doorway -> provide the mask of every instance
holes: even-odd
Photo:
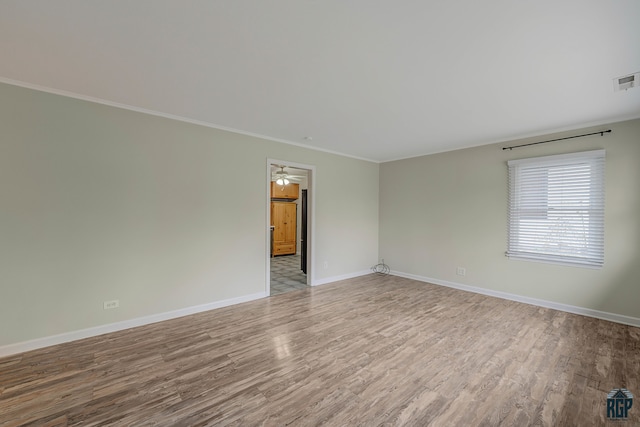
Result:
[[[267,189],[267,243],[266,294],[271,296],[307,288],[312,285],[313,245],[313,231],[314,227],[313,208],[314,191],[313,187],[315,167],[298,163],[273,159],[267,159],[268,184]]]

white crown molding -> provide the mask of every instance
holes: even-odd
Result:
[[[10,85],[66,97],[99,104],[140,113],[164,118],[219,130],[290,145],[330,154],[378,164],[382,162],[375,160],[361,157],[335,151],[297,142],[272,137],[212,123],[139,107],[107,100],[100,98],[85,95],[69,91],[56,89],[48,87],[12,79],[5,78],[0,76],[0,83],[4,83]]]
[[[633,317],[614,313],[605,312],[597,310],[544,300],[503,292],[446,281],[397,271],[393,271],[389,274],[428,283],[460,290],[527,304],[585,316],[637,327],[640,327],[640,318]]]
[[[578,131],[585,129],[602,126],[602,127],[632,120],[640,119],[640,113],[636,113],[612,119],[587,122],[569,126],[553,128],[534,132],[513,135],[508,137],[492,140],[486,140],[448,150],[439,150],[426,152],[419,154],[395,158],[380,161],[377,163],[383,163],[404,160],[432,155],[441,154],[453,151],[457,151],[491,145],[510,143],[516,143],[523,140],[534,138],[542,138],[551,135],[565,132]]]
[[[266,293],[262,292],[239,297],[233,298],[181,309],[137,318],[123,321],[70,332],[7,345],[0,347],[0,357],[2,357],[78,340],[141,326],[203,312],[259,299],[269,296]]]

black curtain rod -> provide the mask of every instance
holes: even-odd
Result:
[[[576,138],[584,137],[588,136],[597,135],[603,136],[606,133],[610,133],[613,131],[610,129],[607,130],[585,134],[567,137],[538,142],[531,143],[514,146],[508,147],[503,147],[502,150],[512,150],[513,148],[517,148],[534,145],[547,143]]]

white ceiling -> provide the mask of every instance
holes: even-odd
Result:
[[[584,0],[492,1],[260,0],[123,0],[97,1],[1,0],[0,5],[0,81],[119,104],[278,140],[378,161],[402,158],[633,118],[640,117],[640,88],[614,93],[612,78],[640,71],[640,0]]]

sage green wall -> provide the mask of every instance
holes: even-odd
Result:
[[[0,346],[198,305],[265,292],[267,157],[316,166],[316,280],[364,271],[378,261],[378,164],[69,98],[0,83]],[[120,299],[120,309],[102,310],[104,300]],[[329,269],[321,268],[326,259]]]
[[[614,131],[610,135],[575,139],[505,151],[501,147],[583,133],[581,130],[384,163],[380,167],[380,255],[393,270],[422,277],[451,282],[612,313],[640,318],[640,178],[640,119],[603,127],[584,129],[584,133],[609,128]],[[507,160],[590,150],[606,149],[605,266],[598,270],[522,261],[508,260],[505,256],[507,236]],[[466,267],[466,277],[456,275],[457,266]]]

